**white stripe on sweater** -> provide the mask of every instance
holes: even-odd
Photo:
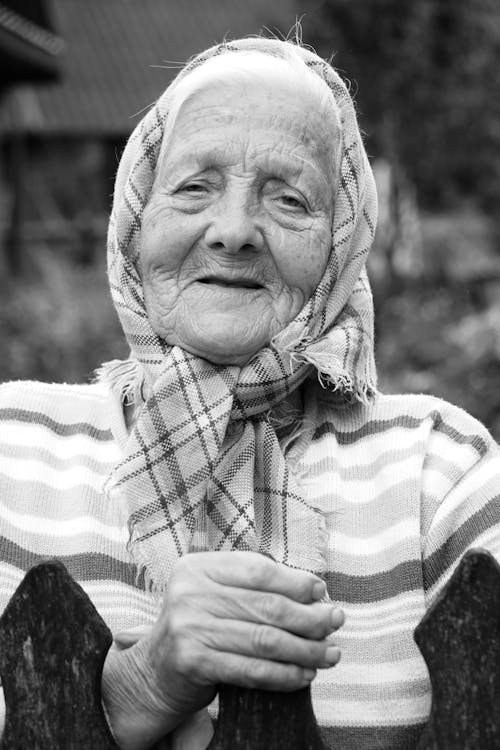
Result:
[[[88,485],[98,492],[102,489],[103,479],[102,474],[92,471],[86,467],[71,467],[66,470],[54,469],[43,461],[16,459],[12,458],[8,459],[3,458],[1,471],[4,476],[14,480],[22,481],[29,477],[43,477],[43,483],[58,490],[65,490],[82,485]]]
[[[100,463],[116,463],[121,457],[121,452],[115,441],[97,441],[87,434],[59,435],[43,425],[39,425],[28,422],[7,421],[3,424],[8,425],[8,444],[19,446],[25,449],[31,447],[35,450],[42,446],[51,452],[59,459],[67,459],[82,455],[89,456]]]
[[[76,537],[90,534],[100,536],[112,542],[126,544],[128,537],[128,528],[108,525],[93,517],[80,515],[73,518],[64,520],[54,519],[49,519],[35,515],[17,513],[0,501],[0,514],[2,518],[20,532],[32,534],[36,537],[46,536],[49,544],[51,537]],[[88,549],[88,541],[82,540],[82,544]],[[77,544],[77,540],[73,539],[73,543]]]

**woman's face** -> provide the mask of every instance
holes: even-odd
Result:
[[[330,253],[335,161],[339,135],[336,115],[331,106],[319,111],[319,96],[311,94],[306,84],[298,85],[293,76],[275,78],[271,70],[265,84],[221,77],[187,97],[181,106],[168,142],[164,147],[153,190],[144,214],[141,238],[141,271],[147,311],[152,328],[165,341],[218,364],[243,365],[264,346],[298,314],[320,281]]]

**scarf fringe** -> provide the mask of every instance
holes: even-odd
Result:
[[[158,582],[154,580],[150,572],[146,563],[139,561],[136,552],[138,544],[133,544],[130,537],[127,546],[127,550],[136,567],[135,585],[140,589],[142,588],[152,596],[156,606],[161,608],[166,591],[167,585],[167,581]]]
[[[317,373],[318,380],[322,388],[336,394],[345,404],[358,403],[368,405],[378,396],[377,382],[355,380],[346,370],[336,370],[328,365],[322,355],[310,354],[306,351],[294,351],[288,353],[292,362],[304,362],[313,366]],[[139,408],[147,399],[145,372],[141,364],[134,356],[124,360],[115,359],[104,363],[94,371],[93,382],[105,383],[120,396],[121,401],[124,405]],[[270,422],[277,430],[298,426],[302,418],[301,411],[286,402],[273,410],[268,416]]]
[[[126,548],[136,568],[135,579],[135,584],[139,589],[143,589],[152,595],[156,605],[161,606],[166,586],[166,581],[158,583],[153,577],[147,563],[143,558],[138,531],[126,510],[127,506],[126,499],[119,488],[115,487],[108,476],[102,487],[102,491],[109,501],[117,506],[119,514],[127,524],[128,536]],[[117,365],[127,363],[115,360],[105,364],[95,372],[99,382],[110,382],[106,379],[111,375],[115,374]]]
[[[332,356],[326,354],[310,353],[305,350],[288,352],[292,363],[299,363],[304,362],[313,366],[316,372],[318,380],[322,388],[329,391],[338,398],[339,402],[348,405],[358,403],[368,405],[374,401],[378,394],[377,383],[369,377],[365,380],[354,378],[346,369],[336,369],[332,364]]]
[[[119,394],[122,403],[127,406],[139,406],[146,400],[145,385],[145,375],[141,363],[135,358],[131,357],[125,360],[119,360],[117,359],[105,362],[98,368],[94,372],[93,382],[98,382],[107,384],[110,388]]]
[[[105,363],[95,371],[95,381],[104,383],[118,394],[124,406],[133,407],[133,415],[132,426],[147,397],[144,371],[138,359],[131,357],[125,360],[113,360]],[[295,358],[311,364],[315,368],[320,386],[339,396],[339,405],[357,402],[368,403],[376,394],[375,386],[367,383],[357,384],[344,372],[320,371],[318,358],[310,357],[306,352],[294,353]],[[281,449],[285,456],[290,447],[308,427],[307,419],[300,403],[291,402],[285,399],[268,412],[265,416],[276,432]],[[153,597],[157,605],[161,605],[164,595],[167,581],[160,571],[151,568],[140,542],[140,536],[136,524],[128,517],[128,534],[127,549],[136,567],[136,584],[146,589]],[[316,517],[316,547],[319,558],[315,561],[318,566],[317,574],[321,575],[326,566],[326,552],[328,539],[325,515],[318,508],[310,507]],[[107,496],[119,503],[121,507],[126,508],[119,488],[114,489],[108,479],[103,489]],[[294,466],[290,464],[290,470],[295,474]]]
[[[363,382],[355,381],[346,373],[322,372],[318,370],[318,380],[322,388],[328,390],[333,394],[337,394],[342,402],[347,405],[359,403],[365,405],[370,405],[378,395],[378,391],[375,384],[368,382]]]
[[[135,564],[137,572],[135,578],[136,586],[145,590],[152,595],[156,605],[161,607],[168,583],[167,579],[154,577],[154,573],[149,568],[147,562],[141,559],[141,547],[137,531],[129,520],[128,524],[129,536],[127,544],[127,550]],[[318,569],[311,572],[323,579],[328,568],[327,557],[329,534],[326,521],[328,514],[316,507],[310,506],[317,519],[317,549],[319,562]],[[327,590],[321,601],[327,603],[332,601]],[[291,567],[297,569],[303,569],[297,566],[287,563]],[[268,555],[271,559],[275,559],[272,555]],[[192,550],[195,551],[209,551],[208,550]],[[259,552],[266,555],[267,553]]]

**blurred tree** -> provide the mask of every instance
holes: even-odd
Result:
[[[335,50],[334,64],[346,71],[359,90],[358,103],[362,125],[369,135],[368,147],[373,155],[385,156],[396,168],[401,167],[417,186],[420,202],[425,206],[434,208],[453,205],[458,197],[473,195],[484,209],[495,210],[500,187],[500,4],[495,0],[413,0],[410,4],[397,0],[320,0],[312,37],[324,56]]]

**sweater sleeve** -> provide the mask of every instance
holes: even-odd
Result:
[[[441,408],[432,414],[433,421],[423,473],[421,517],[423,578],[427,605],[431,605],[468,549],[481,548],[490,551],[500,562],[500,450],[486,429],[476,420],[462,410],[447,404],[441,404]]]

